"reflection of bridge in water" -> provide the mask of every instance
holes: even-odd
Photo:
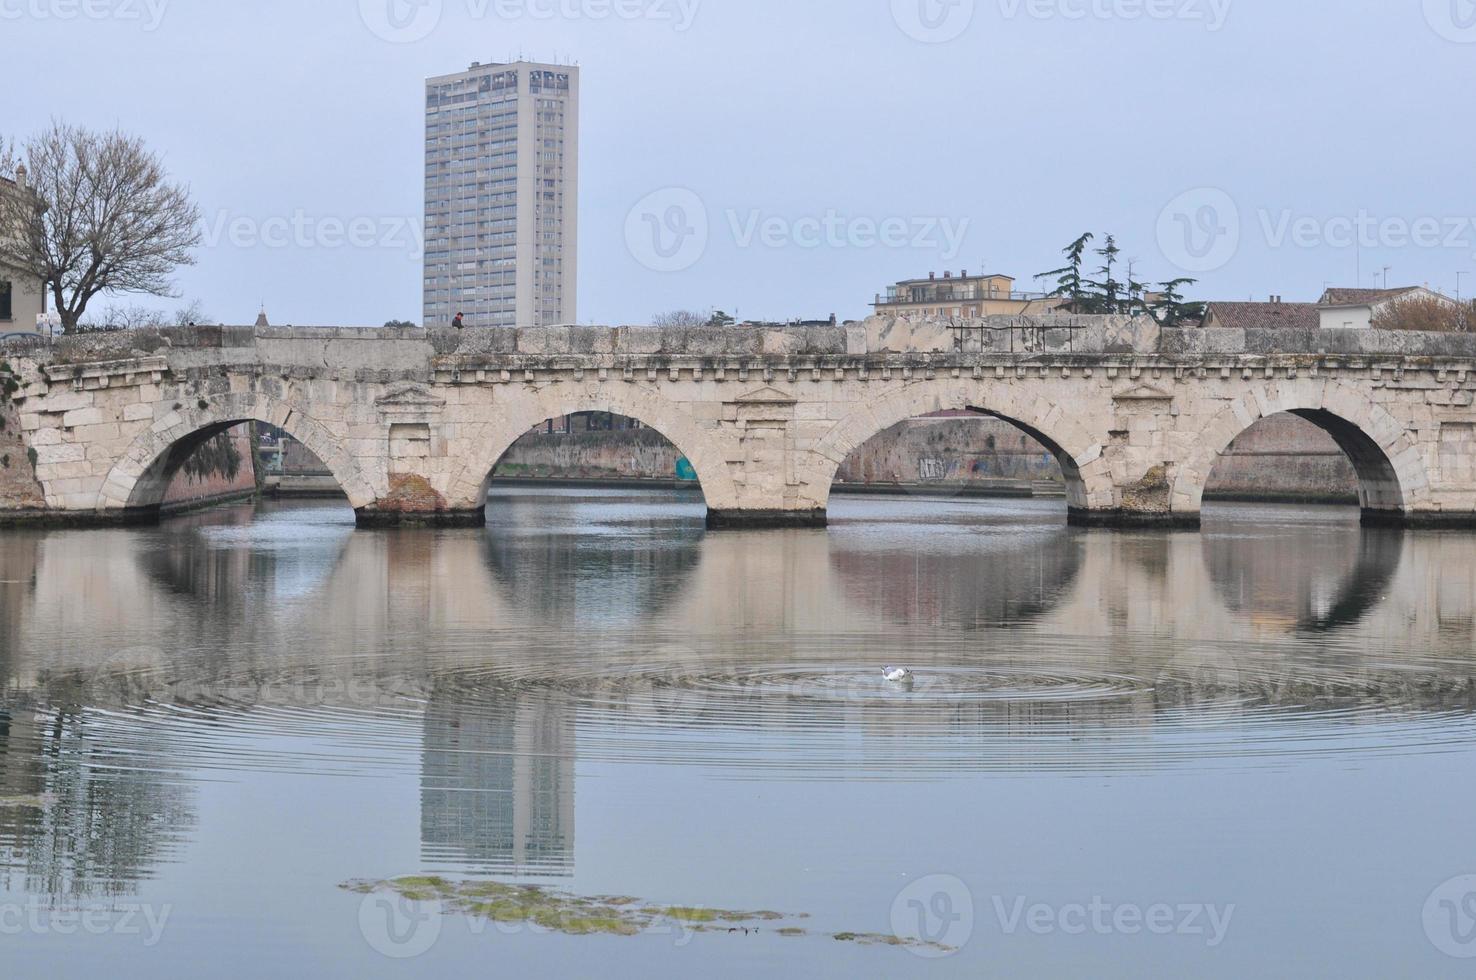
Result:
[[[12,683],[27,686],[41,669],[58,675],[121,652],[135,662],[147,646],[159,664],[207,663],[226,686],[302,667],[299,657],[350,658],[372,666],[446,654],[439,645],[449,637],[455,657],[485,655],[472,641],[479,633],[568,647],[569,632],[631,628],[672,635],[709,635],[746,629],[795,635],[866,632],[898,624],[1058,630],[1107,640],[1150,632],[1230,640],[1331,630],[1353,635],[1382,621],[1427,623],[1432,640],[1463,636],[1472,623],[1473,584],[1460,538],[1359,531],[1355,525],[1291,524],[1264,535],[1254,524],[1217,523],[1204,535],[1127,535],[1099,538],[1029,518],[965,529],[899,521],[848,524],[828,536],[799,532],[759,538],[703,534],[697,516],[687,520],[609,518],[608,533],[581,536],[576,527],[429,535],[353,535],[349,524],[325,528],[309,516],[310,535],[293,525],[289,507],[256,524],[198,520],[139,535],[6,535],[0,542],[7,572],[0,590],[0,661]],[[101,651],[66,642],[77,635],[94,635]],[[217,670],[222,650],[231,651],[228,677]]]
[[[4,864],[45,891],[101,894],[133,887],[169,856],[195,820],[191,780],[235,761],[215,747],[288,719],[336,758],[380,729],[411,758],[424,861],[500,874],[565,875],[573,870],[577,758],[590,766],[651,762],[732,772],[763,767],[802,778],[850,773],[885,779],[1046,765],[1083,772],[1168,764],[1205,752],[1192,725],[1226,725],[1226,765],[1293,752],[1310,731],[1324,750],[1421,751],[1430,739],[1463,737],[1470,716],[1475,572],[1461,536],[1360,532],[1355,523],[1277,527],[1268,544],[1257,522],[1216,521],[1203,535],[1091,535],[1027,517],[975,529],[929,527],[925,511],[845,524],[832,533],[704,534],[699,515],[648,518],[622,504],[581,537],[578,509],[567,527],[358,536],[345,524],[300,534],[287,507],[256,523],[202,517],[148,532],[7,535],[0,539],[6,582],[0,589],[0,689],[8,716],[0,727],[0,793],[56,795],[54,810],[0,812]],[[876,680],[873,662],[903,649],[926,681],[902,699]],[[554,581],[544,602],[530,591]]]
[[[1299,632],[1327,632],[1357,624],[1386,598],[1405,549],[1405,540],[1397,531],[1370,529],[1364,534],[1328,534],[1325,527],[1301,525],[1278,526],[1273,534],[1250,534],[1255,546],[1250,546],[1245,533],[1207,535],[1203,556],[1215,587],[1232,613],[1247,615],[1259,622],[1281,625]]]

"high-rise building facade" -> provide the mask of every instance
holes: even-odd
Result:
[[[428,79],[426,89],[424,322],[427,327],[448,326],[459,312],[467,326],[539,326],[576,323],[579,72],[575,67],[520,62],[511,64],[474,65],[466,72]]]

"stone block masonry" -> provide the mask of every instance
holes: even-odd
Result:
[[[970,416],[907,420],[874,437],[846,458],[837,473],[835,492],[906,492],[944,495],[1028,495],[1064,492],[1063,474],[1053,455],[1033,438],[1003,420]],[[1358,479],[1351,462],[1334,440],[1315,425],[1288,414],[1261,420],[1241,435],[1217,462],[1206,489],[1206,499],[1247,501],[1357,504]],[[673,486],[685,483],[679,475],[680,451],[652,428],[565,433],[529,433],[513,444],[498,464],[494,477],[503,482]],[[294,441],[288,445],[283,471],[282,493],[320,495],[325,485],[336,495],[337,488],[326,468]]]
[[[0,524],[6,523],[6,515],[34,514],[45,510],[46,503],[43,489],[36,478],[32,457],[39,459],[40,453],[53,448],[50,437],[44,437],[38,442],[27,440],[21,430],[21,419],[19,410],[9,397],[0,396]],[[8,373],[0,370],[0,380]]]
[[[638,327],[463,331],[215,328],[91,336],[66,340],[38,356],[12,357],[23,380],[11,406],[21,443],[37,460],[33,476],[45,513],[90,522],[153,519],[183,462],[207,439],[252,419],[280,427],[323,461],[365,524],[480,524],[489,478],[509,447],[539,422],[581,412],[607,412],[637,419],[664,434],[696,470],[714,526],[823,525],[834,479],[846,458],[876,435],[908,419],[972,409],[1015,425],[1049,453],[1062,473],[1072,521],[1094,525],[1195,526],[1211,473],[1225,452],[1257,421],[1291,413],[1318,429],[1351,459],[1365,516],[1373,523],[1476,525],[1476,475],[1463,452],[1476,428],[1476,337],[1383,333],[1375,331],[1163,330],[1146,320],[1083,317],[950,323],[877,320],[835,327],[664,331]]]

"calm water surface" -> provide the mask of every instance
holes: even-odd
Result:
[[[1455,880],[1476,871],[1476,537],[1362,531],[1352,510],[1217,507],[1202,534],[1116,534],[1068,530],[1059,503],[868,498],[838,501],[830,532],[705,533],[700,498],[664,494],[519,492],[494,498],[486,531],[358,533],[345,505],[295,502],[218,510],[135,531],[0,533],[0,959],[6,976],[820,976],[1470,976],[1476,947],[1476,888]],[[695,933],[674,924],[637,936],[570,936],[342,890],[343,882],[410,875],[537,884],[576,896],[627,895],[655,905],[803,913],[805,935]],[[947,958],[831,938],[843,932],[926,938],[960,948]],[[896,662],[918,672],[911,686],[887,685],[878,669]]]

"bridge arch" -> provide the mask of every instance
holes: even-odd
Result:
[[[156,512],[176,471],[205,441],[238,425],[252,421],[264,422],[282,429],[313,452],[331,472],[355,509],[374,503],[376,496],[357,464],[327,428],[288,403],[260,393],[231,393],[181,402],[179,406],[139,434],[109,472],[98,495],[98,512]]]
[[[466,427],[467,460],[451,479],[451,497],[461,505],[478,508],[485,506],[491,480],[498,463],[517,440],[548,419],[588,412],[604,412],[631,418],[659,432],[691,463],[709,510],[737,507],[738,494],[727,463],[735,457],[715,424],[703,427],[684,407],[642,387],[622,382],[592,385],[559,383],[535,390],[499,389],[494,421]]]
[[[897,389],[879,399],[859,405],[820,441],[811,454],[813,468],[806,483],[821,507],[827,507],[838,470],[849,455],[877,435],[904,421],[947,411],[975,411],[1012,424],[1044,446],[1059,462],[1066,482],[1068,504],[1073,515],[1095,510],[1110,510],[1114,505],[1113,485],[1101,442],[1059,405],[1019,381],[916,381]]]
[[[1197,514],[1201,511],[1206,485],[1217,461],[1245,431],[1262,419],[1284,413],[1299,416],[1327,432],[1349,458],[1358,477],[1360,502],[1366,524],[1399,523],[1428,495],[1430,482],[1423,454],[1411,438],[1407,426],[1361,392],[1331,380],[1325,383],[1259,384],[1224,408],[1204,427],[1188,460],[1179,468],[1173,491],[1173,508],[1176,513]]]

